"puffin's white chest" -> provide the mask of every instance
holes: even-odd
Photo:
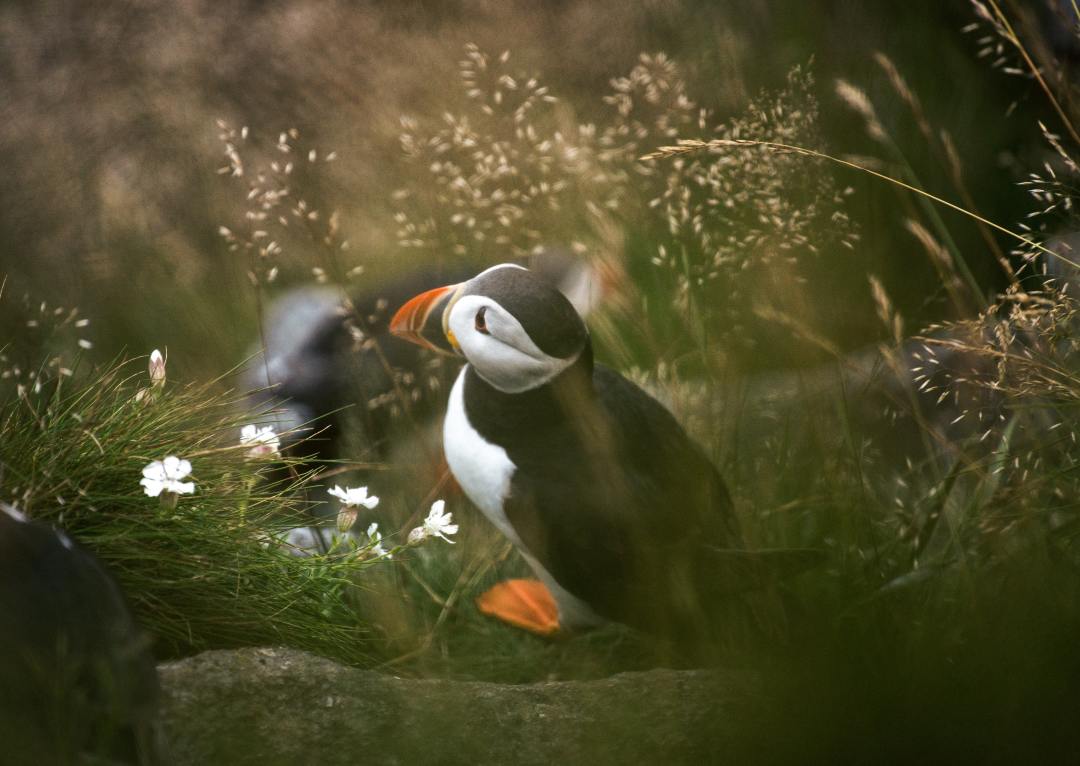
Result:
[[[510,491],[510,486],[516,467],[502,447],[487,441],[470,423],[465,410],[464,393],[467,365],[457,377],[451,391],[444,423],[444,453],[451,471],[467,496],[502,533],[514,543],[536,574],[552,593],[559,607],[560,620],[564,627],[583,627],[603,622],[589,606],[561,587],[524,545],[505,514],[503,504]]]
[[[487,441],[476,431],[468,420],[464,404],[465,366],[452,387],[444,423],[444,449],[447,462],[456,480],[470,499],[498,529],[520,548],[522,543],[507,518],[503,509],[503,502],[510,490],[510,484],[516,468],[502,447]]]

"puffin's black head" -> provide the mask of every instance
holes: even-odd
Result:
[[[434,289],[411,299],[394,316],[390,328],[393,333],[432,349],[460,353],[489,384],[506,393],[519,393],[547,383],[575,361],[589,342],[588,330],[568,299],[558,290],[526,269],[512,264],[503,264],[488,269],[467,282]]]

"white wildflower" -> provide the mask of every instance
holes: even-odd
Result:
[[[432,536],[436,536],[452,544],[455,543],[446,535],[453,535],[459,530],[458,524],[452,524],[452,513],[444,513],[445,501],[440,499],[434,502],[422,526],[413,529],[408,536],[408,543],[417,544]]]
[[[367,530],[367,534],[370,545],[370,551],[374,556],[392,558],[392,555],[386,550],[382,544],[382,536],[378,529],[378,523],[372,523]]]
[[[346,506],[355,507],[362,506],[370,510],[375,508],[379,503],[379,497],[375,496],[369,496],[367,487],[352,488],[348,487],[344,489],[337,485],[333,489],[328,490],[328,494],[337,498]]]
[[[252,424],[243,426],[240,435],[240,445],[250,447],[245,455],[250,459],[257,459],[278,456],[280,448],[280,438],[276,434],[272,426],[259,427]]]
[[[162,461],[152,461],[142,471],[143,477],[140,482],[146,495],[152,497],[161,497],[174,503],[178,494],[192,494],[195,489],[195,483],[191,481],[181,481],[191,473],[192,468],[190,462],[174,456],[168,456]]]

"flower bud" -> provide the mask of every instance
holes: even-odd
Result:
[[[337,517],[337,527],[340,532],[345,533],[349,531],[353,526],[357,519],[359,509],[354,506],[342,506]]]
[[[152,386],[156,387],[164,385],[166,378],[165,360],[160,351],[156,349],[150,354],[149,365],[149,374]]]

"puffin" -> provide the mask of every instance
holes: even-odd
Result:
[[[466,496],[518,549],[537,577],[501,583],[478,599],[481,609],[512,624],[546,635],[572,632],[615,621],[673,641],[693,637],[707,641],[724,629],[721,605],[762,578],[757,558],[745,555],[731,497],[715,465],[664,406],[615,370],[595,362],[588,326],[566,297],[532,272],[514,263],[490,267],[467,281],[425,291],[402,305],[390,322],[391,333],[431,350],[463,356],[466,362],[452,385],[443,426],[444,459]]]

